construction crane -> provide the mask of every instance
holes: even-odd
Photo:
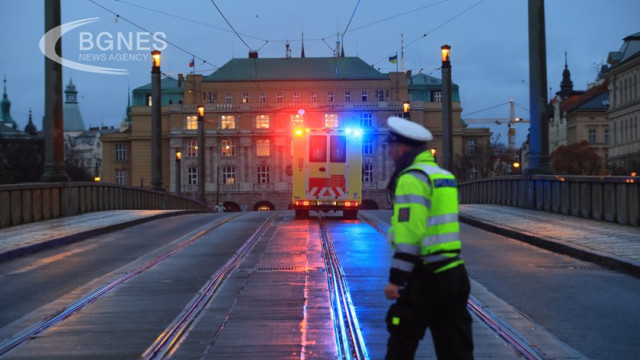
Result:
[[[462,119],[467,124],[495,124],[499,125],[506,124],[508,125],[508,148],[510,153],[515,152],[515,145],[516,131],[513,125],[517,123],[529,123],[531,122],[520,117],[515,117],[515,105],[513,99],[510,99],[509,103],[510,107],[509,118],[484,118]]]

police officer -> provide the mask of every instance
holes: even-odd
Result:
[[[390,130],[389,153],[396,165],[388,186],[393,196],[393,212],[389,234],[394,250],[389,280],[384,290],[387,299],[397,301],[390,308],[386,318],[389,335],[386,359],[413,359],[420,340],[424,337],[426,329],[430,327],[437,359],[473,359],[473,345],[471,329],[471,318],[466,308],[470,285],[464,262],[459,256],[461,245],[459,231],[457,182],[453,175],[437,165],[426,143],[433,138],[429,130],[418,124],[398,117],[391,117],[386,121]]]

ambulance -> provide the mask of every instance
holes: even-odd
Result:
[[[321,211],[342,211],[344,219],[356,219],[358,210],[362,201],[362,144],[363,130],[358,128],[337,128],[307,129],[298,128],[293,130],[293,142],[292,146],[293,158],[292,168],[293,172],[293,203],[296,219],[304,219],[308,217],[310,210]]]

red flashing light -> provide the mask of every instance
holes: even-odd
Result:
[[[309,201],[304,201],[302,202],[303,206],[309,206]]]

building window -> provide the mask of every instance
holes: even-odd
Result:
[[[151,95],[147,95],[146,100],[147,107],[148,106],[152,106],[152,97]]]
[[[258,172],[257,170],[258,180],[258,184],[265,184],[269,183],[269,167],[267,166],[258,166]]]
[[[283,96],[281,92],[278,92],[276,95],[277,104],[278,103],[282,103],[283,101]]]
[[[360,126],[363,128],[368,128],[373,127],[373,123],[372,114],[370,113],[361,113],[360,116]]]
[[[317,102],[317,94],[314,90],[314,92],[311,92],[310,98],[311,100],[311,102]]]
[[[189,185],[197,185],[197,178],[198,180],[197,172],[197,168],[195,167],[189,167],[187,172],[188,178],[187,176],[188,184]]]
[[[208,102],[211,103],[215,103],[217,99],[217,92],[209,92],[208,95]]]
[[[224,184],[231,185],[235,184],[235,176],[236,178],[235,171],[235,167],[229,166],[225,166],[224,168],[223,166],[221,170],[222,174],[222,183]]]
[[[431,94],[431,102],[442,102],[442,91],[438,90],[436,91],[432,91]]]
[[[262,92],[259,95],[259,99],[260,103],[266,103],[266,93]]]
[[[596,129],[589,129],[588,132],[588,140],[590,144],[595,144],[596,142]]]
[[[476,150],[477,143],[476,139],[470,139],[466,141],[466,155],[468,155],[469,156],[474,154]]]
[[[235,156],[235,141],[231,139],[223,139],[221,142],[221,154],[224,158],[225,157]]]
[[[256,145],[257,153],[256,151],[257,156],[269,156],[270,154],[270,140],[268,139],[265,139],[261,140],[256,140]]]
[[[362,173],[362,181],[365,183],[369,183],[373,182],[374,177],[373,176],[373,164],[369,163],[365,163],[363,164]]]
[[[294,92],[293,97],[293,102],[299,102],[300,100],[300,94],[298,92]]]
[[[115,169],[116,184],[121,185],[127,185],[127,171],[122,169],[117,169],[116,171]]]
[[[331,91],[330,90],[327,94],[327,102],[334,102],[334,93]]]
[[[115,145],[115,160],[118,161],[125,161],[126,159],[126,145],[124,144],[119,144]]]
[[[338,127],[338,115],[336,114],[326,114],[324,115],[325,123],[325,127],[328,128],[334,128]]]
[[[476,180],[477,178],[477,169],[474,167],[476,166],[473,166],[467,170],[468,181],[469,180]]]
[[[196,157],[197,155],[197,150],[198,148],[196,139],[190,139],[188,140],[187,141],[187,156],[190,157]]]
[[[245,103],[249,103],[249,94],[247,93],[243,93],[243,98],[242,102]]]
[[[236,128],[235,123],[235,115],[224,115],[222,116],[221,117],[221,129],[225,130],[226,129],[234,129]]]
[[[605,143],[608,145],[610,144],[610,140],[609,129],[605,129],[604,132]]]
[[[379,102],[380,101],[384,101],[384,90],[377,90],[376,92],[376,96]]]
[[[256,128],[259,129],[268,129],[270,126],[270,122],[269,115],[260,115],[256,116]]]
[[[362,149],[363,155],[372,155],[374,147],[373,136],[365,136],[363,139]]]
[[[344,96],[344,101],[346,102],[350,102],[351,100],[351,96],[350,91],[345,91]]]
[[[365,102],[367,101],[367,91],[362,91],[361,96],[362,101]]]
[[[304,126],[304,116],[299,114],[292,114],[291,117],[291,127],[292,129],[305,127]]]
[[[186,127],[185,125],[186,130],[197,130],[197,116],[193,115],[194,116],[187,116],[186,121]]]
[[[226,95],[226,102],[227,104],[231,104],[232,102],[232,96],[230,92],[227,92]]]

